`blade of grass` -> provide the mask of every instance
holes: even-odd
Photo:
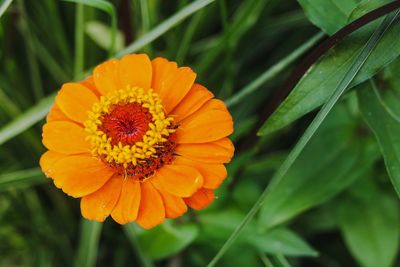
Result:
[[[47,70],[53,77],[53,79],[59,83],[62,83],[71,79],[70,74],[65,71],[54,58],[47,50],[43,44],[36,38],[33,38],[34,43],[36,48],[35,53],[43,65],[43,66],[47,68]]]
[[[3,174],[0,175],[0,192],[7,190],[11,188],[25,187],[33,185],[43,183],[47,183],[45,182],[50,181],[44,177],[43,173],[40,168],[34,168],[30,169],[22,170],[19,171]]]
[[[268,256],[264,254],[260,254],[259,256],[261,260],[265,266],[266,267],[275,267],[268,257],[266,257]]]
[[[150,20],[150,14],[149,5],[147,0],[139,0],[139,4],[141,13],[142,33],[143,34],[147,34],[151,27]],[[151,44],[149,44],[145,47],[145,51],[150,55],[154,54],[153,53],[153,50]]]
[[[137,238],[137,234],[134,223],[130,223],[123,226],[125,232],[132,246],[132,247],[140,262],[142,267],[154,267],[153,263],[141,248],[139,242]]]
[[[115,8],[113,4],[107,1],[103,0],[64,0],[62,1],[69,2],[70,2],[82,4],[96,8],[104,11],[110,15],[111,19],[111,41],[109,53],[110,57],[115,54],[116,50],[116,44],[117,22],[117,17]]]
[[[0,145],[4,143],[32,126],[41,120],[46,116],[50,109],[53,103],[54,99],[54,94],[44,98],[35,105],[20,115],[14,120],[1,128],[0,129]]]
[[[388,15],[378,28],[375,31],[359,53],[344,76],[341,80],[332,94],[313,120],[283,163],[272,178],[271,182],[265,189],[259,198],[242,221],[221,248],[207,266],[210,267],[215,266],[216,264],[236,240],[242,231],[253,218],[264,202],[270,191],[272,191],[280,182],[284,176],[308,143],[325,118],[360,70],[379,41],[386,31],[398,16],[400,11],[397,11],[393,14]]]
[[[171,29],[184,19],[205,7],[216,0],[196,0],[179,11],[172,16],[165,20],[148,33],[137,40],[124,49],[120,51],[115,56],[120,57],[126,54],[132,53],[142,48],[162,35],[166,32]]]
[[[177,51],[176,57],[176,61],[182,64],[183,64],[184,61],[190,46],[191,41],[201,21],[204,16],[204,11],[200,10],[197,14],[196,13],[187,27],[184,35],[181,42],[180,46]]]
[[[247,96],[252,93],[259,89],[265,83],[273,78],[286,68],[305,53],[323,38],[324,33],[320,32],[312,37],[308,41],[277,63],[268,69],[255,80],[246,86],[237,93],[227,99],[225,102],[228,107],[232,107],[238,103]]]
[[[77,256],[75,260],[75,267],[94,267],[96,262],[97,255],[98,249],[98,245],[102,227],[102,223],[97,222],[89,221],[83,218],[82,217],[81,224],[81,229],[80,236],[79,245],[77,253]]]
[[[84,5],[81,3],[77,3],[76,6],[75,28],[75,47],[74,68],[74,76],[75,80],[83,71],[84,65]]]
[[[40,70],[35,51],[32,32],[29,28],[29,24],[27,20],[28,17],[26,11],[25,7],[24,0],[17,1],[19,11],[21,14],[19,23],[19,27],[22,34],[26,40],[25,44],[29,70],[31,77],[32,86],[34,94],[36,101],[42,98],[44,94],[43,90],[43,86],[41,77]]]
[[[11,4],[13,0],[4,0],[0,6],[0,19],[4,13]]]

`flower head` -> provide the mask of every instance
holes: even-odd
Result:
[[[232,119],[223,102],[214,98],[213,94],[200,84],[194,83],[196,75],[189,67],[177,67],[176,63],[158,57],[152,61],[144,54],[125,55],[121,60],[113,59],[98,65],[94,70],[92,76],[81,82],[64,84],[58,94],[43,129],[43,143],[48,150],[41,158],[40,165],[45,174],[53,179],[56,186],[72,197],[81,198],[81,212],[84,217],[91,220],[103,221],[110,215],[116,222],[123,224],[134,221],[145,228],[151,228],[161,223],[166,218],[175,218],[184,214],[189,206],[195,209],[203,209],[214,200],[214,191],[226,177],[226,170],[223,164],[229,162],[233,155],[234,147],[227,137],[233,130]]]

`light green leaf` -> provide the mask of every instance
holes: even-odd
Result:
[[[11,4],[13,0],[2,0],[2,3],[0,5],[0,19],[4,13]]]
[[[104,11],[109,14],[111,18],[110,43],[109,49],[110,53],[110,56],[114,54],[116,52],[116,48],[117,24],[117,16],[116,11],[114,5],[110,2],[103,0],[62,0],[68,2],[72,2],[82,4],[96,8]],[[79,27],[83,26],[83,24],[81,20]]]
[[[44,98],[35,105],[17,117],[11,122],[0,128],[0,145],[21,133],[43,119],[49,111],[54,101],[54,95],[51,95],[45,98]]]
[[[351,252],[358,262],[364,267],[391,267],[397,253],[399,242],[399,222],[399,208],[396,200],[386,193],[380,192],[374,188],[369,188],[360,184],[359,194],[344,199],[339,206],[338,215],[339,225],[345,241]]]
[[[106,50],[110,47],[112,41],[110,37],[111,35],[111,28],[104,24],[98,21],[88,21],[85,26],[85,31],[88,36],[98,45],[102,48]],[[116,37],[116,49],[119,50],[123,48],[125,43],[123,34],[122,33],[118,31]]]
[[[293,232],[285,228],[278,228],[268,232],[265,234],[255,234],[244,237],[245,241],[250,245],[255,246],[260,252],[274,254],[284,254],[288,256],[318,256],[318,253],[296,234]]]
[[[330,35],[331,35],[341,28],[345,26],[349,17],[353,10],[357,5],[356,0],[298,0],[304,11],[306,15],[310,20],[311,22]]]
[[[261,252],[276,254],[276,253],[280,254],[296,256],[316,256],[318,253],[313,249],[309,245],[293,232],[285,228],[279,228],[269,231],[260,231],[255,224],[251,224],[245,231],[245,233],[238,241],[238,246],[244,245],[251,246]],[[202,224],[202,228],[203,232],[200,235],[204,242],[209,243],[211,239],[220,242],[225,240],[240,221],[244,214],[237,210],[233,209],[223,211],[213,212],[199,215],[199,219]]]
[[[400,198],[400,122],[388,113],[383,104],[376,89],[372,87],[375,85],[372,82],[370,85],[358,90],[359,104],[363,115],[367,123],[374,133],[377,139],[384,158],[387,170],[393,185]]]
[[[167,19],[137,40],[122,50],[115,55],[118,57],[124,56],[123,55],[135,52],[153,41],[175,26],[184,19],[200,10],[206,6],[214,2],[216,0],[197,0],[192,2],[176,13],[172,16]]]
[[[115,13],[115,9],[113,5],[109,2],[105,0],[62,0],[66,2],[81,3],[85,5],[89,6],[102,10],[106,12],[111,16]]]
[[[32,168],[34,169],[30,169],[22,170],[10,173],[0,174],[0,192],[6,190],[12,189],[13,188],[26,187],[31,186],[37,184],[44,183],[48,181],[44,176],[43,172],[38,168]]]
[[[355,126],[351,124],[352,118],[347,114],[345,105],[341,105],[332,112],[296,161],[293,166],[284,177],[279,185],[268,196],[263,207],[260,212],[259,223],[261,227],[269,228],[282,223],[302,212],[310,208],[320,204],[342,191],[367,172],[372,166],[374,162],[380,155],[375,143],[370,140],[363,140],[356,137]]]
[[[75,260],[75,267],[94,267],[96,263],[96,260],[98,252],[98,245],[102,227],[102,223],[87,220],[82,217],[81,222],[80,236],[78,249],[77,254]]]
[[[377,24],[371,23],[349,36],[341,43],[332,49],[309,70],[285,100],[266,122],[260,130],[260,134],[267,134],[280,129],[288,125],[292,122],[317,108],[324,103],[325,103],[334,90],[335,86],[348,71],[351,64]],[[353,87],[374,76],[377,72],[397,58],[400,54],[400,42],[397,41],[400,34],[400,24],[396,22],[387,32],[373,51],[362,68],[353,81],[349,88]]]
[[[198,230],[197,226],[193,224],[189,224],[178,226],[173,226],[170,224],[165,223],[155,228],[144,232],[139,236],[139,240],[141,247],[151,259],[157,260],[165,258],[178,253],[191,244],[198,235]]]

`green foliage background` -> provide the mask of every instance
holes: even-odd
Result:
[[[380,19],[361,28],[334,47],[312,67],[265,123],[265,115],[294,67],[325,35],[331,35],[350,22],[366,13],[392,1],[386,0],[180,0],[173,1],[151,0],[40,0],[1,0],[0,8],[0,266],[74,266],[78,267],[107,266],[165,266],[169,267],[198,266],[336,267],[341,266],[381,267],[400,266],[399,252],[400,130],[400,25],[398,17],[393,21]],[[226,102],[234,117],[235,131],[232,138],[236,146],[235,159],[228,165],[229,177],[217,192],[218,198],[209,208],[200,212],[192,212],[175,221],[168,221],[148,232],[132,224],[121,226],[108,219],[104,224],[82,220],[79,210],[79,201],[66,196],[46,179],[38,167],[38,160],[44,149],[41,143],[41,124],[62,82],[83,79],[95,65],[114,55],[118,56],[133,52],[146,52],[152,57],[162,56],[191,67],[198,73],[198,80]]]

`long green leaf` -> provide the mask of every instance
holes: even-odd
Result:
[[[288,125],[297,119],[319,107],[326,102],[328,98],[333,92],[337,83],[350,68],[351,64],[373,31],[377,24],[371,23],[358,30],[332,49],[322,58],[308,71],[286,99],[272,115],[265,124],[262,130],[265,133],[271,133]],[[397,41],[400,34],[400,24],[396,23],[388,31],[371,54],[362,70],[359,72],[349,87],[353,87],[369,79],[384,67],[400,56],[400,42]],[[357,13],[369,11],[369,5],[367,9],[357,11]]]
[[[98,250],[98,245],[102,227],[102,223],[97,222],[89,221],[83,218],[82,217],[81,223],[80,236],[78,249],[76,258],[75,259],[75,267],[95,267],[96,261]]]
[[[398,121],[385,109],[373,82],[372,82],[365,88],[361,88],[358,92],[359,103],[361,111],[367,123],[374,133],[375,136],[378,141],[380,148],[384,158],[387,170],[392,183],[400,198],[400,122]]]
[[[381,192],[374,184],[368,182],[368,180],[364,180],[359,183],[350,196],[343,198],[339,203],[337,215],[340,229],[343,235],[345,242],[355,259],[364,267],[392,267],[398,252],[400,231],[399,225],[400,221],[399,216],[399,206],[396,197],[385,192]]]
[[[123,226],[126,235],[131,244],[131,245],[134,250],[134,252],[139,260],[142,267],[154,267],[154,266],[147,253],[148,252],[143,250],[138,238],[138,232],[139,232],[136,227],[137,227],[134,223],[130,223]]]
[[[13,0],[3,0],[0,6],[0,19],[4,13],[11,4]]]
[[[31,186],[37,184],[44,183],[48,181],[44,176],[42,171],[38,168],[32,168],[34,169],[30,169],[22,170],[10,173],[2,174],[0,176],[0,192],[14,188],[24,187]]]
[[[400,10],[394,14],[388,15],[386,18],[373,34],[353,61],[350,68],[336,86],[334,92],[332,94],[311,123],[284,162],[275,174],[271,181],[262,194],[243,220],[208,265],[208,267],[215,266],[219,260],[231,246],[245,227],[253,218],[257,212],[264,203],[266,198],[269,194],[276,187],[300,154],[340,97],[348,87],[362,67],[386,31],[392,24],[399,14]]]
[[[338,30],[346,25],[349,18],[353,10],[357,5],[356,0],[298,0],[304,11],[307,17],[317,26],[330,35],[334,33]]]
[[[264,84],[275,77],[285,69],[292,63],[300,57],[305,53],[319,41],[323,38],[324,34],[323,33],[319,33],[310,38],[310,39],[287,56],[274,65],[269,68],[256,79],[247,85],[237,93],[226,100],[225,102],[228,107],[232,107],[238,103],[248,95],[255,92]]]
[[[166,32],[171,29],[187,17],[193,14],[216,0],[196,0],[188,5],[184,8],[169,18],[165,20],[160,24],[143,36],[134,42],[124,49],[120,51],[115,56],[120,57],[126,54],[132,53],[142,48],[159,37]]]
[[[111,29],[112,27],[111,34],[110,55],[111,57],[115,52],[116,37],[117,31],[117,16],[115,8],[113,4],[107,1],[103,0],[64,0],[62,1],[68,2],[72,2],[89,6],[102,10],[109,14],[111,18]],[[77,19],[81,22],[76,21],[80,24],[82,24],[79,17],[81,16],[78,11],[77,17],[78,15]],[[83,32],[83,25],[79,25],[81,26]],[[79,12],[79,7],[78,10]],[[82,15],[83,17],[83,12]]]
[[[292,218],[298,214],[325,201],[341,192],[352,184],[355,180],[360,178],[372,168],[374,163],[379,157],[379,150],[375,141],[371,138],[361,138],[357,136],[357,125],[353,123],[354,119],[348,113],[345,105],[337,105],[315,134],[313,139],[310,142],[276,188],[267,197],[265,202],[269,204],[263,206],[260,212],[259,223],[261,227],[269,228],[282,223]]]
[[[19,134],[23,132],[35,124],[43,119],[49,111],[54,101],[54,95],[50,95],[40,101],[34,106],[23,113],[14,120],[0,129],[0,145],[4,143]]]

